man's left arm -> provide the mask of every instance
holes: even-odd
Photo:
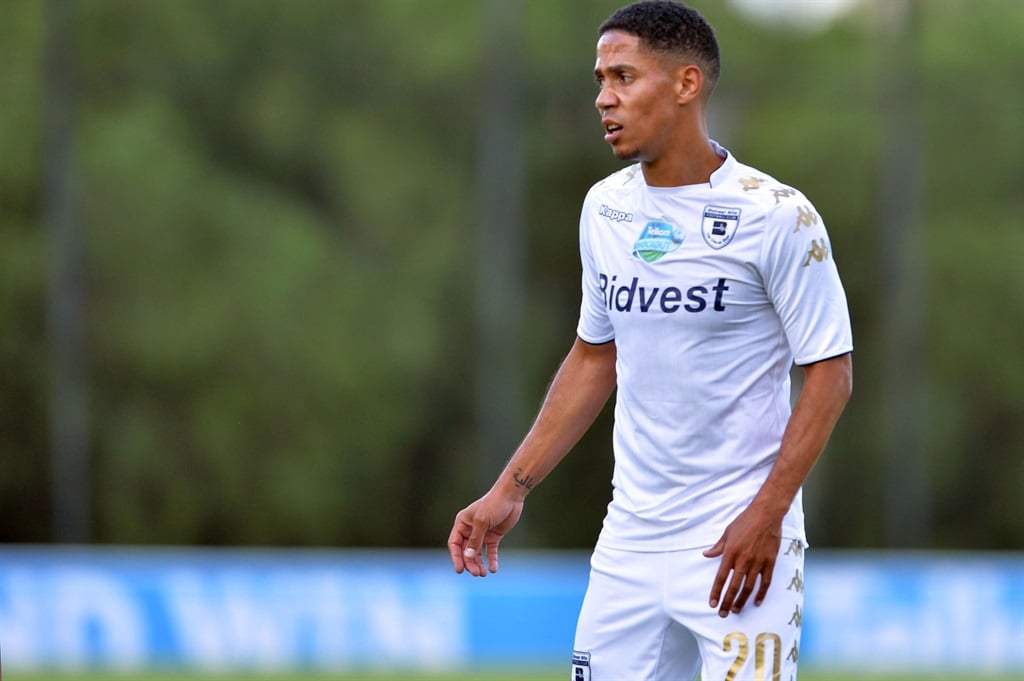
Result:
[[[776,558],[781,545],[782,521],[799,489],[822,451],[852,392],[852,361],[850,353],[803,366],[804,380],[797,402],[784,433],[779,454],[768,477],[751,503],[726,529],[719,541],[703,554],[709,558],[722,557],[721,563],[710,593],[710,606],[718,609],[721,617],[740,612],[760,579],[754,605],[761,605],[770,586]]]

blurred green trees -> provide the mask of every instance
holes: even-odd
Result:
[[[278,0],[82,0],[79,6],[79,102],[76,143],[81,219],[86,231],[92,479],[94,539],[98,542],[379,546],[444,544],[453,514],[482,490],[474,418],[474,375],[479,357],[474,312],[478,255],[475,150],[482,87],[480,7],[474,0],[311,0],[289,3]],[[879,200],[890,145],[879,83],[891,68],[870,3],[823,33],[807,34],[752,24],[720,0],[697,3],[719,31],[725,68],[712,108],[712,135],[744,160],[805,191],[826,219],[850,299],[857,347],[855,395],[807,489],[811,539],[819,546],[886,545],[885,496],[894,456],[882,434],[886,420],[921,412],[927,421],[915,445],[924,462],[929,509],[926,546],[1018,549],[1024,542],[1024,247],[1024,195],[1017,186],[1024,174],[1024,5],[1011,0],[920,2],[915,47],[924,176],[920,254],[925,277],[922,405],[893,405],[885,393],[886,375],[903,370],[885,354],[885,311],[895,297],[878,270],[889,241]],[[42,205],[44,5],[32,0],[11,0],[0,23],[0,456],[0,540],[44,542],[51,538],[47,420],[50,367],[45,324],[47,248]],[[526,2],[523,62],[528,132],[527,321],[522,338],[530,414],[573,337],[578,304],[577,217],[586,188],[618,166],[600,138],[591,76],[596,27],[620,2]],[[536,546],[589,546],[611,493],[608,415],[533,496],[516,543]]]

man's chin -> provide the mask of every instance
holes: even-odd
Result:
[[[612,151],[616,158],[622,161],[634,161],[638,159],[639,154],[638,150],[621,147],[616,147],[612,146]]]

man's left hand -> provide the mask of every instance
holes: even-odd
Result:
[[[754,606],[760,606],[766,595],[771,582],[775,564],[781,544],[781,521],[752,506],[744,511],[727,527],[719,541],[702,555],[711,558],[722,558],[710,595],[710,607],[719,609],[719,615],[725,619],[730,613],[739,613],[745,605],[759,580],[759,585],[754,600]]]

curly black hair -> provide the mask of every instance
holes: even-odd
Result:
[[[707,91],[713,90],[720,73],[720,63],[719,48],[713,29],[698,12],[682,3],[665,0],[642,0],[619,9],[600,25],[599,36],[608,31],[617,30],[637,36],[644,47],[655,52],[683,57],[692,60],[702,70],[709,86]]]

